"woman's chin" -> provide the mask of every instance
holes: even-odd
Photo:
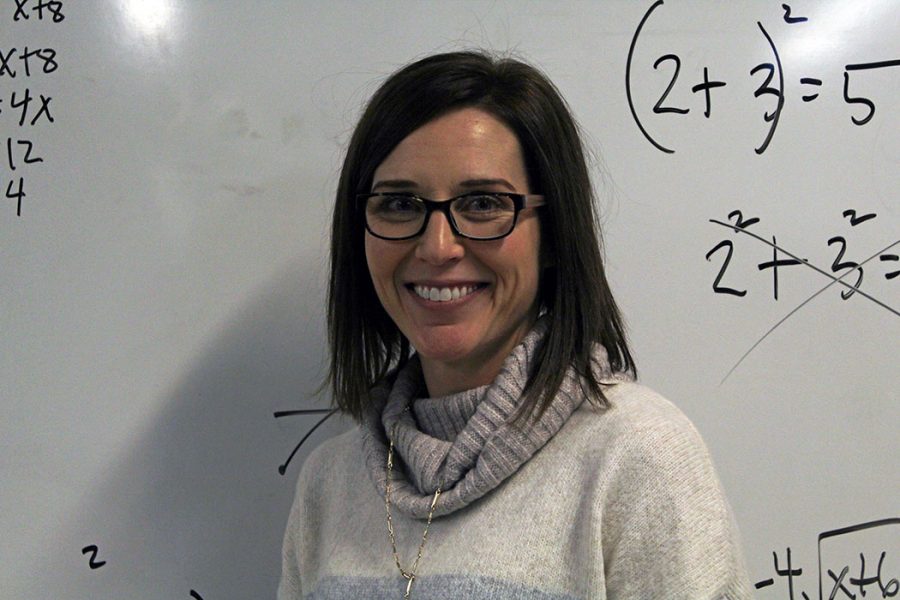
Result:
[[[425,360],[451,363],[470,357],[476,349],[472,337],[464,331],[460,331],[454,327],[444,327],[437,331],[430,332],[426,335],[419,335],[411,340],[413,346],[421,358]]]

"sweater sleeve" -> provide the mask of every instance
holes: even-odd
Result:
[[[678,410],[666,402],[663,410],[634,418],[621,431],[606,489],[602,519],[604,566],[608,600],[620,600],[635,598],[677,600],[744,600],[752,597],[735,524],[706,448],[695,428]]]
[[[282,572],[277,594],[277,600],[301,600],[302,592],[299,569],[298,542],[299,531],[304,518],[304,504],[302,496],[302,472],[289,516],[284,538],[282,550]]]

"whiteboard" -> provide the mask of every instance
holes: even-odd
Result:
[[[299,466],[312,447],[351,425],[336,418],[315,432],[280,473],[294,447],[319,417],[274,413],[327,406],[328,396],[314,394],[325,372],[324,307],[329,212],[344,147],[363,103],[385,75],[418,56],[472,46],[512,52],[545,70],[572,106],[592,152],[611,284],[626,317],[642,380],[675,402],[697,425],[710,449],[740,526],[752,581],[763,599],[858,593],[881,598],[900,577],[898,454],[900,302],[898,190],[900,186],[900,7],[890,0],[723,3],[711,0],[606,2],[409,2],[67,1],[15,0],[0,8],[0,152],[0,456],[0,598],[261,598],[274,596],[280,570],[281,539]]]

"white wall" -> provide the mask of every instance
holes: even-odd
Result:
[[[713,455],[741,528],[753,582],[775,579],[759,598],[787,598],[788,581],[774,572],[773,550],[784,568],[791,547],[795,593],[818,594],[818,534],[850,525],[899,517],[897,471],[899,278],[887,279],[900,263],[878,259],[899,238],[900,66],[849,71],[849,95],[871,98],[877,109],[867,125],[853,125],[868,109],[843,98],[846,65],[900,60],[900,11],[894,1],[792,1],[792,14],[809,20],[789,25],[776,2],[668,1],[654,8],[634,46],[630,76],[634,111],[649,135],[676,153],[662,153],[642,134],[629,107],[625,83],[629,47],[652,2],[414,2],[62,1],[63,21],[40,20],[28,1],[29,20],[14,21],[15,2],[0,7],[0,49],[53,48],[59,68],[51,73],[13,59],[0,77],[0,133],[21,153],[29,140],[42,163],[0,162],[0,194],[21,175],[26,194],[17,217],[17,200],[0,197],[0,598],[91,598],[271,598],[278,580],[280,541],[298,467],[311,447],[349,424],[333,423],[314,435],[281,477],[276,470],[315,418],[272,416],[277,411],[324,406],[328,399],[311,396],[324,371],[323,309],[328,217],[342,151],[364,99],[388,72],[426,53],[476,46],[515,51],[546,70],[572,105],[594,151],[611,281],[627,317],[642,379],[675,401],[697,423]],[[780,324],[723,383],[728,370],[775,324],[831,280],[803,264],[779,268],[779,299],[774,301],[770,247],[710,222],[736,209],[761,220],[748,228],[830,273],[843,235],[847,260],[866,263],[860,292],[843,301],[834,284]],[[883,581],[900,576],[897,522],[822,540],[824,567],[858,576],[860,550],[870,575],[884,550]],[[749,71],[776,57],[759,24],[772,39],[783,69],[784,104],[770,143],[761,155],[776,95],[753,96],[766,74]],[[686,115],[651,111],[672,77],[674,60],[652,65],[666,53],[680,57],[680,73],[665,104],[691,110]],[[704,257],[721,240],[733,241],[733,254],[721,284],[746,291],[744,298],[712,291],[727,249]],[[711,90],[711,115],[705,118],[703,92],[692,93],[705,69],[725,86]],[[36,97],[22,127],[11,97],[27,89]],[[91,570],[81,549],[93,543],[104,566]],[[845,209],[878,216],[851,227]],[[43,93],[55,122],[36,114]]]

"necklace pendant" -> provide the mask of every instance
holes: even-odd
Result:
[[[412,586],[415,579],[415,575],[411,574],[408,578],[408,582],[406,588],[404,596],[404,600],[408,600],[410,597]]]

